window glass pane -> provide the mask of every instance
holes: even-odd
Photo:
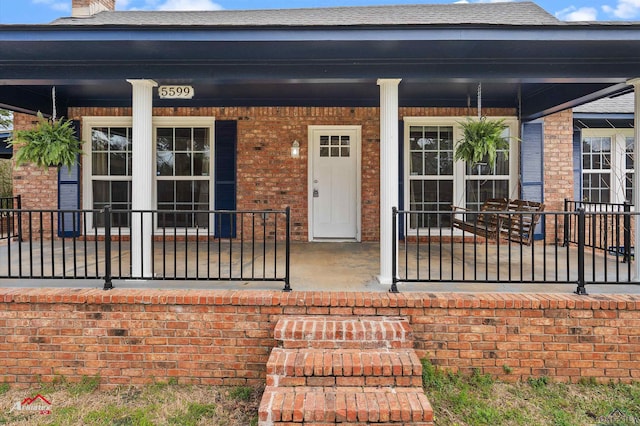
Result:
[[[175,160],[174,153],[170,152],[162,152],[158,151],[157,154],[157,176],[172,176],[173,174]]]
[[[324,135],[320,137],[320,145],[323,146],[329,145],[329,137],[325,135]]]
[[[209,151],[209,145],[210,141],[209,134],[209,128],[194,128],[193,151]]]
[[[191,161],[191,154],[177,153],[175,155],[175,176],[192,176]]]
[[[176,202],[187,203],[193,203],[192,185],[192,181],[176,181]]]
[[[439,166],[438,155],[437,153],[428,152],[424,154],[424,175],[438,175],[439,170]]]
[[[99,176],[108,175],[108,153],[94,152],[92,155],[92,174]]]
[[[169,202],[173,203],[174,199],[174,181],[160,180],[157,183],[157,193],[158,205]]]
[[[128,137],[128,133],[126,128],[111,128],[109,142],[111,151],[126,151],[130,150],[130,141]]]
[[[194,170],[193,176],[209,176],[209,152],[205,153],[198,153],[194,154]]]
[[[328,157],[329,155],[329,148],[327,147],[321,147],[320,150],[320,156],[323,157]]]
[[[123,152],[124,153],[112,153],[109,155],[110,161],[110,175],[114,176],[117,175],[124,176],[127,172],[127,154]]]
[[[92,134],[91,138],[92,144],[92,151],[104,151],[108,149],[109,141],[109,135],[108,137],[109,132],[108,128],[93,128],[91,134]]]
[[[173,129],[169,128],[158,128],[157,131],[156,149],[158,152],[163,151],[173,151]]]
[[[341,149],[341,157],[349,157],[350,155],[350,148],[348,147],[344,147],[342,148]]]
[[[175,151],[188,151],[192,150],[191,139],[192,128],[175,128]]]
[[[412,152],[411,154],[411,158],[410,171],[411,175],[422,175],[423,173],[423,154],[419,152]]]

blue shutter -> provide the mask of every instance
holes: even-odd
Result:
[[[58,170],[58,210],[80,210],[80,167],[78,158],[75,165],[68,169],[65,165]],[[69,212],[67,213],[58,213],[58,236],[63,237],[76,237],[80,235],[81,224],[80,221],[80,212]],[[73,123],[75,131],[77,137],[80,134],[79,129],[80,123],[76,119]]]
[[[214,205],[216,210],[236,210],[236,157],[237,135],[237,122],[233,120],[222,120],[215,122],[215,195]],[[216,219],[214,235],[219,238],[232,238],[236,236],[236,219],[235,215],[223,215]]]
[[[581,141],[582,139],[582,133],[581,129],[574,129],[573,138],[573,165],[574,187],[574,201],[581,201],[583,197],[582,196],[582,151],[581,153],[582,145]]]
[[[520,157],[521,183],[521,199],[539,202],[544,202],[543,172],[544,146],[543,126],[543,122],[530,122],[522,124],[522,137]],[[542,220],[539,226],[536,227],[534,239],[542,239],[544,232],[544,220]]]

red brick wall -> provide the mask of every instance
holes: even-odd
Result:
[[[58,171],[56,167],[51,167],[44,169],[28,164],[13,169],[13,190],[14,196],[22,195],[22,208],[28,210],[52,210],[58,208]],[[23,235],[27,235],[31,232],[37,234],[42,230],[45,236],[49,236],[53,221],[54,230],[57,225],[57,215],[49,215],[45,214],[42,218],[42,223],[39,215],[33,218],[34,220],[31,231],[29,231],[27,221],[23,221]],[[26,130],[34,127],[38,120],[35,116],[19,113],[14,113],[13,124],[15,130]]]
[[[306,241],[308,237],[307,175],[308,153],[308,125],[362,125],[361,189],[362,233],[362,241],[377,241],[379,237],[379,163],[379,108],[324,107],[244,107],[182,108],[154,108],[154,116],[212,116],[219,120],[238,120],[237,208],[249,210],[264,209],[282,209],[287,206],[292,208],[291,233],[293,240]],[[476,114],[475,109],[459,108],[416,108],[400,108],[400,118],[407,116],[463,116]],[[131,108],[70,108],[68,116],[79,121],[83,116],[126,116],[131,114]],[[489,108],[483,110],[486,115],[515,115],[515,110],[507,108]],[[290,155],[291,143],[297,139],[302,147],[300,159],[292,159]]]
[[[546,211],[564,211],[564,199],[574,200],[573,159],[573,112],[568,110],[544,117],[544,199]],[[555,236],[555,220],[549,215],[546,230],[548,243],[553,243]],[[563,223],[562,218],[558,218],[558,234],[563,236]]]
[[[545,117],[544,122],[544,176],[545,204],[548,210],[562,211],[564,198],[573,199],[574,194],[573,169],[573,117],[571,109]]]
[[[100,375],[103,386],[149,383],[176,377],[182,383],[238,385],[243,384],[256,385],[264,383],[266,361],[274,344],[273,329],[280,315],[320,315],[401,316],[408,318],[414,333],[415,347],[420,357],[426,357],[436,364],[454,370],[469,371],[475,368],[508,381],[516,381],[543,375],[558,381],[576,382],[582,377],[628,382],[640,379],[640,297],[618,295],[579,296],[570,294],[484,294],[388,293],[383,291],[370,293],[182,290],[131,290],[1,289],[0,294],[0,381],[22,386],[51,380],[60,375],[71,381],[80,380],[83,375]]]

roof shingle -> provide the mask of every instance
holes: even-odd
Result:
[[[488,25],[560,25],[565,24],[534,3],[530,2],[505,2],[503,3],[468,4],[427,4],[380,6],[320,8],[249,10],[193,11],[164,12],[150,11],[128,11],[102,12],[88,18],[62,18],[52,22],[52,25],[112,26],[200,26],[223,27],[247,27],[290,26],[294,27],[337,26],[386,26],[467,24]]]

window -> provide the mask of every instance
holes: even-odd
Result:
[[[89,181],[91,195],[89,209],[100,210],[109,205],[114,212],[113,219],[113,226],[129,227],[129,215],[125,213],[117,214],[116,210],[131,210],[131,173],[132,167],[131,154],[132,142],[130,126],[112,126],[106,125],[89,128],[90,136],[90,167],[85,163],[85,168],[91,170]],[[104,227],[104,215],[96,215],[94,225],[98,227]]]
[[[416,216],[412,215],[409,232],[418,228],[449,228],[451,205],[462,206],[474,210],[478,209],[486,199],[496,197],[508,197],[517,190],[517,160],[517,144],[512,144],[509,152],[499,152],[495,167],[491,168],[486,162],[471,167],[463,163],[454,161],[455,144],[462,136],[458,123],[465,117],[405,117],[405,204],[407,209],[414,211],[430,211],[435,213]],[[509,127],[505,132],[505,136],[517,135],[517,120],[513,118],[504,118]]]
[[[208,211],[210,203],[211,137],[211,129],[206,127],[157,127],[156,132],[156,146],[157,206],[159,211],[169,212],[174,210],[183,211]],[[208,227],[208,214],[184,213],[180,214],[158,214],[158,227]]]
[[[622,203],[626,201],[632,202],[632,190],[634,170],[634,162],[633,158],[634,144],[633,129],[582,129],[582,156],[582,200],[595,203]]]
[[[453,160],[453,126],[425,126],[416,125],[410,126],[409,137],[409,210],[446,212],[451,210],[450,206],[453,202],[453,179],[454,175]],[[435,214],[415,216],[411,219],[418,222],[411,223],[411,228],[422,227],[429,227],[448,226],[450,222],[448,214]]]
[[[213,158],[212,154],[214,127],[214,120],[210,117],[154,117],[155,187],[156,208],[160,211],[155,224],[160,228],[167,227],[193,228],[210,226],[208,214],[196,212],[212,210],[213,172]],[[83,121],[83,138],[86,142],[83,150],[91,160],[85,160],[83,166],[83,197],[85,209],[101,209],[108,205],[114,210],[130,210],[132,206],[132,171],[135,166],[132,161],[132,125],[130,117],[85,117]],[[113,226],[129,227],[129,214],[113,215]],[[88,226],[102,228],[104,224],[101,214],[88,219]],[[175,215],[174,210],[190,211]]]

